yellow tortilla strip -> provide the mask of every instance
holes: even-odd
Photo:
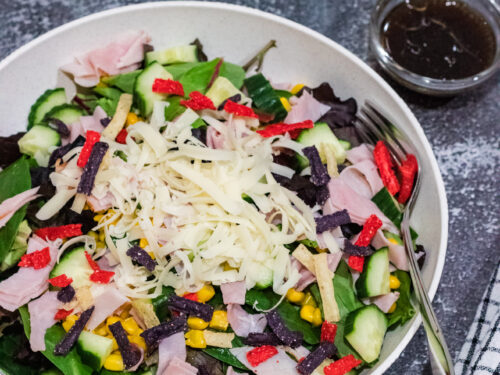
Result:
[[[315,265],[313,257],[313,254],[309,251],[305,245],[301,244],[293,251],[292,256],[294,257],[312,273],[315,274]]]
[[[228,333],[216,332],[208,330],[204,330],[203,333],[207,346],[210,346],[224,348],[232,348],[232,341],[236,335],[233,333]]]
[[[320,147],[326,159],[327,169],[328,174],[333,178],[338,177],[339,175],[337,161],[336,163],[335,151],[332,146],[333,145],[322,143],[321,142]]]
[[[323,305],[324,319],[329,322],[338,322],[340,319],[340,315],[337,303],[336,303],[333,284],[332,280],[334,275],[328,268],[327,255],[326,253],[313,255],[317,281]]]
[[[125,124],[127,116],[130,111],[132,104],[133,100],[133,96],[125,93],[121,95],[116,108],[115,114],[110,122],[101,134],[104,137],[114,140],[118,134],[123,128]]]

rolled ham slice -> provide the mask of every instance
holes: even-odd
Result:
[[[245,304],[246,289],[246,285],[245,281],[240,281],[238,282],[224,283],[220,286],[223,297],[224,304],[237,304],[241,305]]]
[[[174,357],[170,362],[170,363],[162,375],[198,375],[198,369],[185,361],[178,358],[179,357]],[[157,373],[160,374],[160,372]]]
[[[158,351],[159,357],[157,374],[163,374],[169,365],[173,358],[177,358],[185,362],[187,354],[184,336],[184,332],[179,332],[166,338],[161,341],[158,347]]]
[[[102,125],[101,120],[107,117],[107,113],[98,105],[91,116],[81,116],[79,120],[76,122],[68,125],[70,130],[70,134],[69,138],[64,138],[62,141],[63,145],[72,142],[79,136],[85,137],[88,130],[96,131],[100,133],[106,128]]]
[[[247,337],[249,333],[254,332],[262,333],[267,325],[267,321],[264,314],[248,314],[240,305],[234,304],[229,304],[227,307],[227,315],[228,321],[231,327],[236,334],[241,337]]]
[[[94,304],[95,308],[93,313],[87,324],[87,328],[90,330],[94,329],[123,304],[130,301],[129,299],[119,292],[117,288],[113,284],[109,284],[104,292],[98,296],[94,298]]]
[[[298,291],[302,291],[311,284],[316,281],[316,276],[312,273],[305,267],[295,258],[291,256],[291,262],[292,266],[296,268],[300,275],[301,276],[294,288]],[[335,272],[342,257],[342,252],[338,252],[334,254],[327,254],[328,267],[330,271]]]
[[[373,297],[370,299],[372,303],[379,307],[382,312],[387,313],[391,307],[398,299],[401,293],[397,292],[392,292],[387,294],[375,297]]]
[[[354,190],[341,179],[337,178],[335,179],[331,179],[328,185],[330,196],[323,207],[323,211],[324,215],[333,213],[340,210],[347,209],[352,221],[360,225],[363,225],[370,215],[375,214],[383,223],[382,229],[385,229],[395,233],[399,233],[397,229],[394,225],[371,200]]]
[[[384,235],[382,230],[378,230],[374,237],[372,241],[372,245],[377,249],[384,247],[388,247],[389,251],[389,258],[390,262],[400,270],[409,271],[409,266],[407,257],[405,249],[403,245],[395,244],[388,240]]]
[[[49,264],[45,267],[41,269],[35,269],[31,267],[22,267],[14,274],[0,283],[0,306],[9,311],[14,311],[31,300],[41,295],[48,287],[48,277],[57,259],[57,248],[51,243],[45,241],[35,235],[28,240],[27,254],[49,247],[49,251],[51,259]]]
[[[37,198],[39,195],[35,194],[39,191],[39,187],[36,187],[18,194],[10,198],[4,200],[0,205],[0,228],[2,228],[19,209],[29,202]]]
[[[370,200],[377,192],[381,190],[384,186],[378,172],[377,167],[373,161],[369,160],[364,160],[344,169],[340,174],[339,178],[346,183],[349,187]]]
[[[48,328],[52,327],[57,322],[54,317],[61,304],[57,297],[57,292],[47,292],[39,298],[28,303],[28,309],[30,316],[30,325],[31,329],[30,338],[30,344],[32,351],[36,352],[39,351],[43,351],[46,349],[45,342],[45,334]]]
[[[358,146],[346,151],[347,158],[352,164],[356,164],[366,160],[374,161],[373,152],[372,148],[366,144],[362,144]]]
[[[138,68],[140,63],[143,59],[144,54],[143,45],[150,42],[151,38],[143,31],[132,31],[123,34],[104,47],[95,49],[75,58],[73,62],[61,67],[62,71],[72,74],[76,83],[84,87],[90,87],[94,86],[98,83],[101,76],[106,75],[114,75],[129,72]]]
[[[292,109],[288,113],[287,117],[285,118],[284,123],[288,123],[288,124],[300,122],[308,120],[315,122],[321,118],[330,108],[330,107],[321,103],[317,100],[308,92],[304,90],[300,98],[295,98],[291,99]]]

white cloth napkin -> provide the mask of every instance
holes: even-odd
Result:
[[[455,365],[455,370],[457,375],[500,375],[500,262],[484,294],[480,305],[477,311],[473,322]]]

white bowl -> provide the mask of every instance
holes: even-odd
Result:
[[[371,99],[392,116],[396,124],[410,136],[420,154],[423,173],[421,192],[413,215],[412,222],[428,252],[423,274],[431,299],[436,292],[445,259],[448,221],[447,204],[443,182],[433,153],[421,127],[409,108],[387,83],[356,56],[326,37],[308,28],[280,17],[249,8],[219,3],[181,2],[149,3],[118,8],[88,16],[54,29],[17,50],[0,63],[0,112],[2,120],[0,134],[7,135],[25,129],[30,106],[44,90],[56,86],[57,67],[72,60],[73,56],[107,42],[116,34],[131,29],[144,29],[152,36],[154,46],[158,48],[188,43],[197,38],[201,40],[209,57],[223,56],[230,62],[243,63],[271,39],[276,39],[279,48],[270,50],[264,62],[264,73],[275,82],[303,82],[312,87],[326,80],[332,85],[337,95],[343,98],[354,97],[360,105],[366,99]],[[382,374],[397,358],[415,333],[421,322],[420,316],[412,321],[387,335],[379,363],[367,373]]]

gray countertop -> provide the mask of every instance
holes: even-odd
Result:
[[[445,182],[449,204],[450,224],[448,250],[443,274],[434,304],[453,356],[457,357],[486,285],[500,258],[498,225],[500,200],[498,175],[500,171],[500,79],[498,75],[478,89],[468,94],[447,99],[429,98],[412,93],[391,82],[391,84],[409,105],[422,125],[435,153]],[[372,66],[376,66],[368,48],[368,22],[375,0],[237,0],[227,2],[251,6],[298,22],[318,31],[344,46]],[[57,26],[89,14],[121,5],[140,2],[124,0],[0,0],[0,59],[36,37]],[[429,374],[424,331],[420,329],[401,356],[386,373],[391,374]]]

